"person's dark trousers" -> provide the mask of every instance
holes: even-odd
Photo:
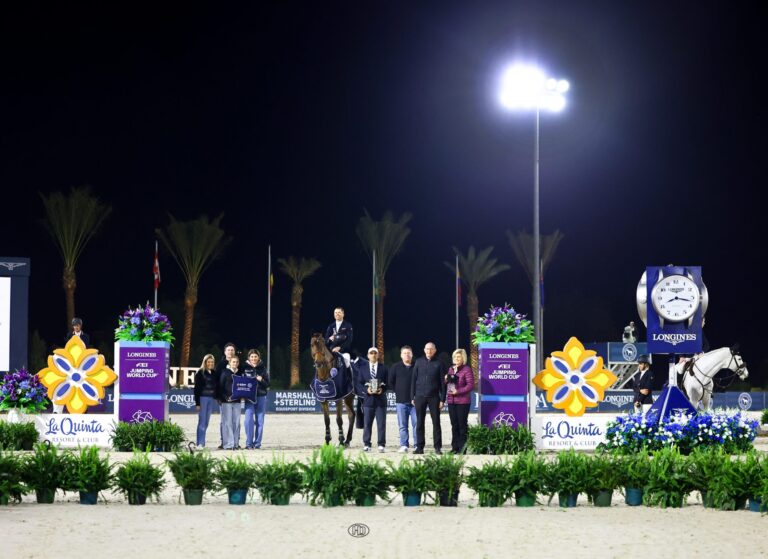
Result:
[[[448,408],[452,431],[451,447],[453,452],[458,453],[463,452],[465,446],[467,441],[468,425],[468,417],[470,408],[470,404],[450,404]]]
[[[425,443],[425,421],[427,409],[429,409],[429,413],[432,421],[434,445],[436,450],[442,449],[442,434],[440,422],[440,414],[439,405],[440,399],[438,396],[428,397],[415,396],[414,400],[414,406],[416,410],[417,417],[416,436],[416,449],[424,451]]]
[[[372,426],[375,418],[377,425],[377,446],[386,446],[386,408],[381,406],[375,407],[363,407],[364,421],[363,441],[365,446],[372,446],[371,442],[372,434]]]

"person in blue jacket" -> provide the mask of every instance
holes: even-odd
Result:
[[[269,374],[258,350],[252,348],[248,353],[248,358],[243,370],[244,376],[253,378],[257,381],[256,400],[246,402],[245,409],[245,418],[244,422],[246,434],[245,449],[257,449],[261,447],[266,409],[267,394],[269,386]]]

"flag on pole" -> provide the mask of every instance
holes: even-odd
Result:
[[[456,283],[457,305],[461,307],[462,295],[462,288],[459,268],[458,263],[458,259],[457,257],[456,270]]]
[[[155,248],[155,253],[153,267],[154,289],[154,306],[156,310],[158,307],[158,290],[161,279],[160,273],[159,262],[159,258],[158,243],[156,239]]]
[[[269,279],[269,295],[271,296],[272,294],[274,282],[274,277],[273,273],[270,272]]]

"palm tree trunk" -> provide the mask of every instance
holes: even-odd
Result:
[[[194,314],[194,308],[198,299],[198,288],[188,285],[185,293],[184,303],[185,311],[185,319],[182,346],[181,361],[181,367],[187,367],[189,362],[191,347],[191,339]]]
[[[65,268],[62,277],[65,294],[67,318],[67,330],[71,329],[71,324],[75,314],[74,294],[76,289],[76,275],[74,269]]]
[[[379,299],[378,304],[376,307],[376,346],[378,350],[379,360],[380,364],[384,362],[384,313],[383,309],[386,292],[384,276],[379,278]]]
[[[470,365],[474,373],[476,385],[479,377],[479,369],[478,350],[477,346],[473,341],[472,334],[475,330],[477,323],[479,311],[478,312],[479,305],[477,293],[474,290],[470,289],[467,298],[467,312],[470,328]]]
[[[293,387],[299,384],[300,380],[299,344],[300,328],[300,317],[303,289],[300,283],[294,283],[292,290],[291,304],[292,308],[291,336],[290,373],[290,386]]]

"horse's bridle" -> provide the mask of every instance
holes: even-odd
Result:
[[[698,371],[703,377],[707,378],[703,371],[697,367],[696,358],[693,362],[691,368],[693,378],[697,380],[705,391],[708,389],[712,391],[712,386],[716,386],[718,389],[723,390],[732,384],[737,376],[741,378],[740,372],[747,367],[743,359],[739,362],[736,357],[741,357],[738,351],[731,349],[731,358],[728,364],[725,368],[733,372],[718,382],[714,376],[709,378],[709,382],[705,384],[700,380],[696,373]],[[736,364],[736,370],[730,368],[732,364]]]

